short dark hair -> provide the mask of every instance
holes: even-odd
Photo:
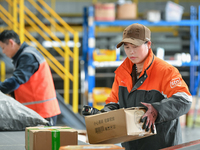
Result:
[[[7,44],[9,39],[11,39],[15,41],[19,46],[20,44],[20,40],[18,34],[12,30],[4,30],[0,35],[0,41]]]

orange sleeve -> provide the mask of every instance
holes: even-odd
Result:
[[[116,75],[113,83],[111,92],[109,96],[106,101],[106,105],[107,104],[111,102],[118,103],[119,98],[118,97],[119,85],[117,79]]]
[[[189,91],[188,87],[184,80],[183,81],[182,77],[177,68],[173,67],[169,67],[171,68],[165,73],[164,78],[166,82],[165,83],[162,87],[164,93],[165,95],[166,93],[168,98],[172,96],[174,94],[180,92],[184,92],[189,95],[191,95]]]

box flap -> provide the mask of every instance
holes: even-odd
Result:
[[[127,133],[129,135],[135,135],[137,133],[145,132],[142,128],[143,123],[140,122],[141,117],[145,114],[145,110],[143,109],[134,109],[132,110],[125,110],[126,117]]]
[[[126,110],[133,110],[146,109],[143,107],[128,107],[130,108],[126,108]]]

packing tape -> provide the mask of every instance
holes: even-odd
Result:
[[[56,129],[52,129],[51,131],[52,135],[52,150],[59,150],[60,144],[60,131]]]

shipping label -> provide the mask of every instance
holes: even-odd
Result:
[[[113,121],[115,121],[115,117],[107,117],[107,118],[95,121],[94,124],[95,127],[96,125],[95,132],[96,133],[98,134],[103,132],[106,131],[112,130],[116,128],[115,124],[112,124]]]

